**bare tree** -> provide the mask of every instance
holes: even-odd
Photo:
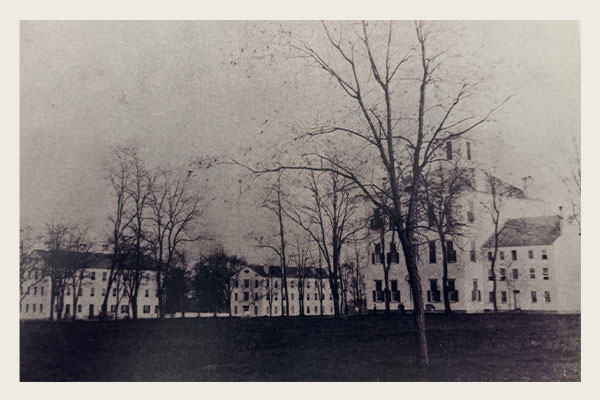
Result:
[[[43,268],[39,257],[35,255],[31,247],[30,228],[22,228],[20,231],[20,272],[19,276],[20,280],[20,304],[30,292],[30,289],[45,281],[48,272],[46,268]]]
[[[73,234],[71,247],[77,250],[74,256],[73,264],[68,266],[67,273],[67,287],[73,290],[72,299],[72,313],[71,317],[74,321],[77,317],[77,306],[81,291],[85,281],[91,276],[87,271],[88,265],[92,259],[91,248],[92,250],[93,244],[87,239],[87,231],[83,230],[83,231],[76,229]]]
[[[257,239],[258,247],[271,250],[276,254],[280,262],[282,283],[281,288],[281,299],[282,315],[289,315],[288,287],[287,282],[287,276],[288,256],[286,253],[287,250],[286,231],[284,223],[284,219],[286,212],[284,209],[285,195],[282,183],[282,175],[280,172],[277,176],[276,182],[268,187],[266,196],[262,206],[272,213],[276,218],[278,227],[276,236],[277,238],[276,243],[272,240],[263,236]],[[284,308],[284,299],[286,300]]]
[[[192,191],[190,178],[191,174],[178,176],[172,172],[162,171],[153,180],[153,186],[148,196],[149,214],[148,220],[150,224],[145,237],[150,249],[156,269],[156,280],[157,284],[160,318],[164,318],[166,299],[165,283],[169,278],[172,268],[176,267],[176,262],[184,244],[198,240],[200,236],[193,234],[194,225],[201,215],[200,200],[199,196]]]
[[[114,150],[112,155],[107,162],[107,179],[110,183],[114,200],[115,207],[114,212],[109,218],[111,226],[111,234],[108,241],[112,245],[111,263],[107,278],[106,289],[101,308],[101,318],[106,318],[107,314],[108,301],[112,288],[116,284],[116,280],[123,277],[122,271],[131,249],[130,237],[127,233],[133,221],[135,214],[129,211],[129,206],[131,199],[128,189],[130,183],[132,171],[131,160],[130,160],[133,150],[128,148],[119,148]],[[119,287],[123,282],[119,280]]]
[[[353,300],[354,312],[360,312],[364,309],[365,303],[365,281],[363,259],[363,252],[361,249],[362,240],[353,236],[352,241],[352,251],[347,254],[347,261],[351,268],[351,277],[349,286],[349,290]]]
[[[145,238],[148,207],[151,194],[152,194],[155,177],[150,174],[146,168],[143,161],[135,149],[130,151],[128,155],[130,164],[130,176],[129,183],[125,189],[126,194],[129,196],[132,216],[132,221],[129,225],[128,235],[130,235],[131,256],[129,262],[125,264],[125,269],[124,274],[126,290],[133,319],[137,319],[138,315],[138,309],[137,302],[139,290],[143,276],[149,260],[146,238]]]
[[[497,285],[496,262],[498,257],[499,239],[504,228],[501,224],[502,213],[505,197],[510,195],[512,189],[494,175],[493,171],[484,171],[487,188],[489,191],[489,201],[482,202],[482,206],[487,210],[492,222],[494,230],[491,237],[492,241],[490,248],[491,250],[488,254],[488,259],[490,263],[490,276],[492,281],[493,303],[493,309],[496,314],[498,312],[497,301]]]
[[[448,264],[456,261],[456,254],[452,240],[460,236],[464,225],[456,216],[459,212],[461,195],[471,186],[470,178],[472,177],[465,168],[460,167],[457,156],[448,155],[450,159],[429,165],[428,170],[424,172],[423,187],[423,203],[422,208],[427,212],[427,227],[435,233],[440,243],[442,258],[442,290],[445,313],[451,313],[451,307],[448,284]]]
[[[307,181],[303,186],[311,197],[308,201],[296,204],[288,210],[289,217],[311,237],[325,261],[334,304],[335,315],[339,316],[341,312],[340,291],[340,272],[343,247],[349,240],[351,236],[361,228],[357,218],[360,201],[352,181],[331,171],[320,172],[311,170]]]
[[[363,192],[364,196],[389,217],[394,226],[403,250],[414,306],[417,345],[420,364],[429,365],[425,325],[424,305],[415,244],[418,230],[420,184],[425,167],[436,160],[436,151],[487,121],[499,104],[479,117],[468,113],[468,101],[473,95],[471,84],[464,80],[453,78],[442,81],[444,56],[449,50],[436,48],[439,37],[428,24],[419,21],[414,24],[416,42],[413,46],[400,43],[406,36],[406,32],[401,32],[400,39],[394,33],[399,23],[380,24],[363,22],[358,25],[351,23],[349,29],[332,28],[323,22],[323,28],[329,52],[295,37],[290,33],[293,56],[310,61],[326,73],[339,86],[342,97],[354,104],[357,110],[344,119],[345,123],[330,123],[308,130],[302,137],[318,144],[304,157],[328,162],[325,167],[312,164],[281,164],[252,170],[259,172],[275,172],[284,169],[306,169],[332,172],[351,181]],[[354,141],[359,151],[344,155],[343,159],[335,159],[321,152],[318,139],[324,136],[330,139],[332,134],[344,141]],[[389,183],[389,205],[381,203],[379,194],[385,191],[377,184],[382,174]],[[415,93],[414,112],[412,107],[409,92]],[[378,165],[369,168],[376,159]]]
[[[295,250],[291,257],[291,259],[295,266],[297,271],[297,287],[299,303],[299,315],[304,317],[304,298],[306,281],[311,277],[310,254],[309,256],[310,249],[305,240],[299,235],[296,238],[296,243]]]

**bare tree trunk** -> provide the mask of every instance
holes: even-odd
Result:
[[[448,251],[445,239],[445,236],[443,232],[439,232],[440,242],[441,242],[442,260],[442,291],[444,306],[445,313],[451,313],[451,308],[448,290]]]

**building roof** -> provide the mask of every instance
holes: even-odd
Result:
[[[59,263],[66,268],[86,268],[107,269],[111,269],[112,261],[112,255],[104,253],[90,252],[60,251],[36,250],[34,253],[41,257],[44,262],[49,263],[52,259]],[[147,260],[144,270],[151,270],[153,269],[151,261]]]
[[[268,266],[250,265],[245,266],[258,274],[264,277],[280,278],[282,277],[281,266]],[[324,269],[319,270],[318,268],[310,267],[306,267],[303,271],[303,275],[308,278],[318,278],[321,276],[326,279],[328,275],[326,270]],[[287,267],[287,278],[298,278],[300,274],[300,270],[296,267]],[[240,269],[243,270],[244,268]]]
[[[560,217],[556,216],[546,216],[544,217],[512,218],[507,220],[501,229],[499,236],[499,247],[518,246],[528,246],[551,245],[561,235],[560,222]],[[484,243],[484,247],[491,248],[494,244],[494,237],[492,234],[489,239]]]

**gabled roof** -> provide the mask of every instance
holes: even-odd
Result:
[[[282,277],[281,267],[277,266],[268,266],[252,265],[248,265],[244,266],[252,270],[263,277],[280,278]],[[306,277],[313,278],[317,278],[321,276],[326,279],[328,275],[326,270],[322,269],[320,273],[318,268],[310,267],[306,267],[301,273]],[[299,278],[300,270],[296,267],[287,267],[287,278]],[[241,271],[246,268],[241,268],[240,271]]]
[[[551,245],[561,235],[560,222],[560,217],[556,216],[546,216],[544,217],[512,218],[507,220],[504,224],[499,235],[499,247],[518,246],[528,246]],[[490,248],[494,246],[494,235],[491,235],[489,239],[484,243],[483,247]]]

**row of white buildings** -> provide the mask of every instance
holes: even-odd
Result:
[[[496,301],[499,311],[517,310],[556,312],[580,312],[580,227],[570,215],[563,215],[562,209],[535,198],[530,192],[531,181],[529,177],[523,179],[523,189],[502,182],[501,215],[498,256],[495,269],[497,278]],[[461,234],[447,241],[449,256],[447,288],[449,292],[452,310],[472,313],[492,311],[494,295],[490,269],[494,225],[489,214],[490,185],[483,172],[475,167],[471,159],[471,147],[468,143],[465,165],[471,175],[471,188],[461,196],[460,205],[452,216],[464,225]],[[285,299],[280,268],[248,265],[240,269],[231,282],[230,304],[232,316],[281,316],[287,308],[290,316],[334,315],[334,306],[328,278],[321,270],[288,268],[287,278],[289,299]],[[364,274],[364,290],[367,310],[385,310],[385,297],[390,297],[391,309],[412,309],[412,298],[401,249],[386,243],[387,249],[375,239],[366,243],[362,264],[366,266]],[[426,233],[418,246],[419,271],[427,310],[443,311],[442,264],[441,245],[435,235]],[[74,261],[75,268],[85,268],[86,278],[81,288],[76,311],[78,318],[94,318],[100,313],[111,255],[95,254],[81,265]],[[32,286],[21,302],[21,319],[48,318],[50,305],[50,280],[46,278]],[[147,269],[144,274],[138,297],[138,318],[154,318],[158,317],[158,301],[154,271]],[[110,293],[108,311],[117,318],[131,316],[132,312],[120,285]],[[69,316],[73,314],[71,293],[66,289],[63,313]],[[386,294],[382,262],[388,258],[392,260]],[[25,286],[38,281],[34,273]],[[37,252],[43,262],[44,252]]]

